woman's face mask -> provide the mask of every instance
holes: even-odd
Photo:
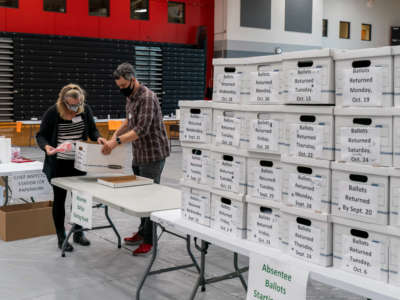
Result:
[[[78,111],[82,104],[82,101],[80,101],[76,104],[69,103],[67,102],[72,100],[70,100],[64,100],[64,103],[67,108],[68,109],[73,112],[78,112]],[[73,100],[71,101],[75,101],[75,99]]]

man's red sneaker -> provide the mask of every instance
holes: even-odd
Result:
[[[133,256],[137,256],[146,254],[150,252],[152,248],[152,245],[150,244],[142,243],[137,249],[132,252]]]
[[[138,245],[143,242],[143,237],[138,233],[134,233],[132,237],[128,237],[124,238],[124,240],[125,244],[130,245]]]

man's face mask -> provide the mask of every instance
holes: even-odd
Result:
[[[131,78],[129,85],[127,86],[129,87],[123,88],[120,89],[121,94],[125,96],[125,97],[129,97],[132,93],[134,89],[135,88],[131,88],[132,80]]]
[[[74,112],[78,112],[79,109],[82,104],[82,102],[80,102],[77,104],[70,104],[66,101],[64,101],[64,103],[69,110]]]

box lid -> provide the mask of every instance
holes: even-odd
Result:
[[[380,167],[368,165],[351,163],[332,162],[331,165],[332,170],[337,170],[351,172],[358,174],[360,173],[365,174],[377,175],[382,176],[389,176],[389,174],[393,168],[387,167]],[[399,175],[400,177],[400,173],[399,171]]]
[[[392,49],[389,45],[384,47],[372,48],[358,49],[354,49],[350,50],[346,49],[336,49],[333,53],[334,60],[342,60],[353,59],[358,60],[362,58],[370,58],[382,56],[391,56],[392,54]]]
[[[332,50],[329,48],[325,48],[323,49],[318,49],[299,51],[287,52],[283,54],[283,60],[301,59],[308,58],[313,58],[328,57],[332,56]]]
[[[276,201],[267,200],[260,198],[247,195],[244,200],[248,203],[255,204],[263,207],[267,207],[271,208],[280,209],[284,205],[280,202]]]
[[[248,151],[243,149],[235,148],[223,145],[219,146],[212,145],[211,147],[210,145],[210,150],[216,153],[233,155],[236,156],[248,157],[249,155]]]
[[[245,201],[245,197],[243,194],[239,194],[237,193],[220,190],[213,188],[211,191],[211,193],[221,197],[228,198],[228,199],[238,201],[243,202]]]
[[[374,107],[353,107],[349,108],[335,107],[334,111],[334,115],[345,116],[368,116],[372,117],[377,116],[393,116],[395,109],[392,107],[384,107],[380,108]]]
[[[260,65],[274,63],[278,63],[282,62],[283,56],[279,54],[277,55],[271,55],[259,56],[249,57],[248,60],[249,64],[256,64]]]
[[[392,167],[388,168],[387,168],[389,173],[388,175],[392,177],[400,177],[400,168]]]
[[[392,54],[395,55],[400,55],[400,46],[392,46]]]
[[[179,182],[181,186],[181,187],[185,187],[190,189],[194,189],[209,193],[211,193],[210,188],[208,185],[204,185],[200,184],[190,181],[184,181],[184,180],[182,177]]]
[[[281,162],[285,163],[289,163],[299,165],[303,165],[307,166],[325,168],[329,169],[330,167],[331,161],[327,160],[322,160],[306,158],[293,157],[282,154],[281,158]]]
[[[294,207],[290,207],[282,205],[281,210],[281,212],[310,219],[330,223],[332,222],[329,214],[317,213],[313,211],[309,211],[307,210]]]
[[[181,108],[211,108],[212,101],[208,100],[181,100],[178,102],[178,106]]]
[[[262,113],[267,112],[271,112],[284,113],[286,109],[286,106],[284,105],[271,105],[267,104],[269,105],[240,105],[239,108],[240,111],[257,112]]]
[[[254,152],[250,150],[248,150],[248,159],[264,160],[273,161],[280,161],[281,159],[281,154],[268,153]]]
[[[284,111],[288,113],[292,113],[311,114],[318,114],[333,115],[334,110],[335,106],[325,106],[305,105],[285,105],[285,109]]]
[[[249,64],[248,59],[249,58],[214,58],[212,62],[213,66],[222,66],[226,65],[228,66],[241,65],[245,65]]]
[[[212,146],[210,144],[198,143],[187,142],[181,141],[181,147],[184,148],[193,149],[197,149],[201,150],[210,151],[210,149]]]

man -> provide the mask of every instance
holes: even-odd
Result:
[[[169,145],[160,105],[156,94],[146,87],[138,82],[135,77],[135,71],[132,65],[128,63],[123,63],[114,71],[113,76],[116,84],[120,89],[121,93],[126,97],[126,118],[118,130],[116,130],[111,139],[105,143],[102,150],[104,154],[109,154],[116,147],[120,144],[128,143],[132,143],[133,155],[132,166],[134,174],[153,179],[155,183],[159,184],[166,157],[168,157],[170,153]],[[147,254],[152,248],[152,223],[148,217],[146,218],[141,218],[141,223],[138,232],[132,236],[124,239],[127,244],[134,245],[140,245],[137,249],[133,251],[133,255]]]

